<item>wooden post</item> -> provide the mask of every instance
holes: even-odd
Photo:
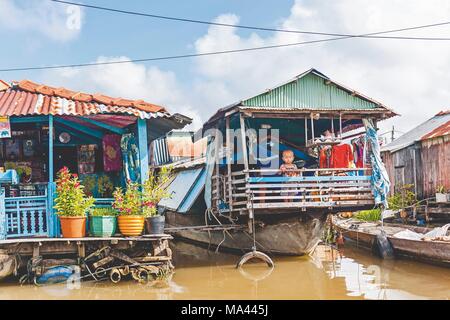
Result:
[[[147,131],[147,124],[145,119],[138,118],[137,122],[138,130],[138,144],[140,164],[140,178],[142,183],[148,179],[149,173],[149,161],[148,154]]]
[[[312,143],[314,143],[314,138],[315,134],[314,129],[314,124],[313,120],[314,121],[313,117],[313,113],[310,114],[311,121],[312,137]]]
[[[59,221],[58,218],[54,212],[54,203],[55,189],[56,191],[54,180],[54,140],[53,134],[54,132],[54,120],[53,115],[49,115],[48,118],[48,176],[47,197],[48,195],[47,202],[47,232],[50,237],[59,237],[60,233]]]
[[[232,179],[231,162],[233,158],[234,144],[233,145],[231,141],[230,122],[230,116],[226,117],[226,138],[227,158],[226,156],[227,161],[228,181],[229,204],[230,213],[233,209],[233,196]]]
[[[249,178],[249,174],[248,170],[249,170],[248,156],[246,140],[245,123],[244,118],[242,113],[239,114],[240,118],[240,122],[242,149],[242,155],[244,163],[245,174],[246,182],[247,183]],[[254,218],[253,206],[252,202],[250,207],[248,207],[248,205],[253,199],[250,200],[250,197],[247,193],[247,206],[249,214],[249,232],[253,234],[253,224],[251,223]]]
[[[7,231],[6,213],[5,206],[5,190],[4,188],[0,188],[0,240],[2,240],[6,239]]]
[[[307,118],[305,115],[305,146],[309,145],[308,144],[308,127]]]
[[[339,113],[339,136],[341,140],[342,138],[342,113]]]

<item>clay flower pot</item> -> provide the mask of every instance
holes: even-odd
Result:
[[[144,216],[130,215],[122,215],[118,217],[118,224],[120,232],[125,236],[138,236],[142,234],[144,228],[144,224],[145,220]]]
[[[62,235],[65,238],[80,238],[85,237],[86,233],[86,217],[60,216],[61,229]]]

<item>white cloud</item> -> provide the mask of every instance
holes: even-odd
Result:
[[[93,67],[79,68],[78,69],[72,68],[48,71],[44,76],[44,83],[56,86],[63,86],[73,90],[78,90],[90,93],[100,93],[108,95],[112,97],[121,97],[129,99],[142,99],[148,102],[164,106],[172,113],[178,112],[193,118],[193,127],[197,128],[201,126],[201,115],[189,103],[189,94],[183,90],[174,73],[170,71],[164,71],[154,66],[146,67],[144,64],[131,63],[104,65],[98,65]],[[131,60],[126,56],[117,57],[107,57],[101,56],[95,61],[101,63],[113,61],[126,61]]]
[[[59,4],[48,1],[36,1],[32,0],[24,1],[2,0],[0,3],[0,28],[17,32],[26,32],[32,34],[38,34],[43,35],[53,40],[60,41],[65,41],[73,39],[80,33],[83,20],[83,11],[78,7]]]
[[[348,39],[326,43],[244,53],[202,57],[186,61],[188,68],[192,73],[186,77],[189,81],[179,81],[175,73],[151,66],[135,63],[99,66],[91,68],[46,72],[47,80],[51,83],[90,92],[97,91],[114,96],[141,99],[168,106],[169,111],[182,113],[195,118],[195,129],[219,108],[278,84],[312,67],[316,68],[337,81],[376,99],[393,108],[403,116],[381,123],[382,130],[387,130],[394,123],[398,130],[406,131],[450,105],[450,93],[447,86],[450,81],[450,42],[434,42],[364,39]],[[419,0],[361,0],[356,2],[351,0],[328,1],[297,0],[293,5],[288,16],[278,21],[277,27],[287,29],[310,30],[344,33],[363,33],[447,21],[450,13],[450,2],[446,0],[423,1]],[[211,26],[204,35],[195,41],[194,46],[197,53],[297,42],[315,39],[319,37],[289,33],[251,33],[244,36],[234,28]],[[394,35],[435,36],[450,37],[450,28],[446,26],[400,33]],[[239,23],[239,17],[231,12],[215,18],[219,22],[234,24]],[[97,61],[127,60],[127,57],[99,57]]]
[[[203,57],[196,59],[197,73],[209,87],[213,84],[220,85],[221,94],[217,96],[214,90],[203,91],[205,101],[216,100],[215,108],[259,92],[275,85],[311,67],[315,67],[337,81],[349,86],[392,107],[404,116],[383,123],[381,128],[385,129],[395,123],[399,130],[405,131],[450,105],[450,92],[447,87],[450,82],[450,47],[448,42],[433,42],[363,39],[349,39],[333,42],[255,52]],[[447,21],[450,11],[450,2],[446,0],[434,0],[430,1],[412,0],[404,1],[396,0],[326,1],[298,0],[294,4],[288,17],[280,22],[278,27],[287,29],[310,30],[346,33],[363,33]],[[198,53],[303,41],[313,39],[310,35],[279,33],[261,36],[253,33],[248,36],[240,36],[236,29],[213,26],[195,44]],[[449,26],[404,32],[396,35],[433,36],[450,36]],[[218,17],[215,21],[235,24],[239,22],[237,15],[227,14]]]

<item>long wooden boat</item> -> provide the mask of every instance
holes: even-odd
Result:
[[[407,229],[419,233],[424,234],[432,230],[431,228],[411,226],[395,224],[385,224],[383,228],[394,251],[395,256],[410,259],[427,263],[441,265],[450,267],[450,241],[441,241],[413,240],[398,238],[394,237],[394,234]],[[336,218],[334,221],[334,225],[338,231],[342,232],[344,237],[357,242],[357,244],[368,249],[372,249],[376,240],[376,236],[382,232],[381,223],[377,222],[363,222],[352,219],[345,220]]]
[[[201,138],[207,140],[204,160],[196,159],[190,163],[171,163],[176,175],[168,190],[174,196],[158,204],[165,210],[167,227],[174,236],[205,245],[241,251],[256,249],[268,253],[287,255],[303,255],[313,250],[321,238],[327,215],[343,211],[353,211],[372,208],[387,194],[387,190],[374,190],[374,186],[386,185],[383,171],[376,132],[376,122],[393,116],[394,112],[377,102],[339,85],[315,69],[311,69],[288,82],[258,95],[218,110],[203,126]],[[361,145],[365,145],[359,168],[349,168],[349,163],[319,168],[318,154],[325,146],[331,148],[345,144],[346,137],[344,133],[355,128],[366,128],[365,132],[358,135]],[[283,151],[291,152],[298,164],[289,175],[281,174],[280,167],[283,163]],[[161,150],[174,150],[177,146],[172,144]],[[180,149],[185,149],[187,143],[183,140],[179,145]],[[152,152],[157,159],[168,157]],[[327,139],[322,136],[325,132],[331,132]],[[351,97],[344,101],[342,97]]]

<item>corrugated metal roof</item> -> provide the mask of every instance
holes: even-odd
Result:
[[[430,139],[441,137],[448,135],[450,135],[450,120],[444,124],[438,127],[427,134],[423,136],[421,140],[425,140]]]
[[[403,149],[423,139],[423,137],[430,133],[437,128],[450,121],[450,111],[443,111],[416,127],[401,136],[390,143],[382,147],[380,151],[384,152],[388,151],[393,152]]]
[[[58,88],[37,84],[28,80],[24,80],[19,82],[15,82],[9,87],[3,86],[3,90],[0,93],[0,116],[50,115],[76,115],[80,116],[96,114],[115,113],[132,115],[144,119],[148,119],[158,117],[166,117],[170,116],[167,111],[163,107],[146,102],[142,100],[132,100],[120,98],[113,98],[100,94],[90,94],[74,91],[64,88]]]
[[[292,111],[347,112],[372,112],[375,114],[381,114],[380,118],[391,117],[397,115],[394,111],[381,103],[339,83],[331,79],[317,70],[312,68],[302,73],[290,80],[256,95],[229,105],[221,109],[205,123],[208,124],[222,118],[224,113],[235,108],[259,111],[270,111],[274,112],[283,111]]]
[[[307,72],[301,74],[289,81],[283,84],[252,97],[244,100],[241,102],[243,106],[260,107],[284,108],[297,109],[311,109],[340,110],[344,109],[349,110],[365,110],[370,109],[385,108],[382,104],[355,91],[341,85],[314,69],[312,69]]]

